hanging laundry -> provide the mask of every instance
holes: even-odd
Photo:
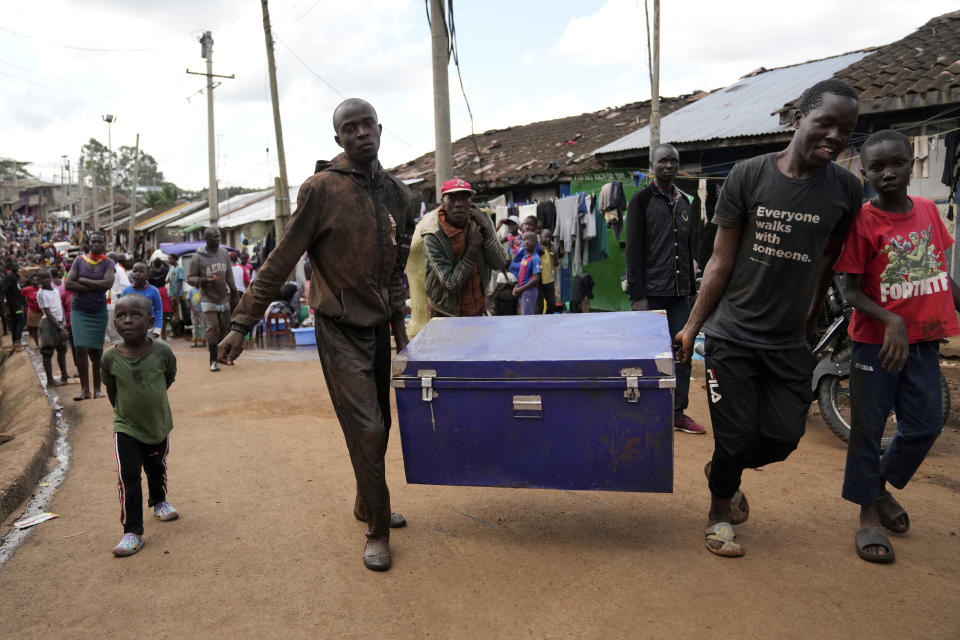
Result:
[[[590,194],[580,194],[580,200],[578,203],[578,215],[580,223],[580,241],[578,245],[581,265],[589,264],[590,261],[589,246],[590,241],[596,237],[598,231],[594,211],[595,200]]]
[[[590,274],[575,275],[570,308],[571,313],[589,312],[589,300],[593,298],[594,280]]]
[[[597,230],[595,219],[591,214],[593,200],[592,196],[585,193],[580,193],[578,203],[578,215],[581,226],[581,236],[583,240],[589,240],[596,236]]]
[[[698,182],[697,196],[700,201],[701,209],[701,220],[703,224],[707,224],[707,179],[700,179]]]
[[[554,229],[556,226],[556,207],[553,201],[548,200],[540,202],[537,206],[537,212],[536,214],[541,228],[547,229]]]
[[[958,162],[958,151],[960,151],[960,131],[954,131],[947,134],[944,139],[945,151],[945,159],[941,182],[945,185],[952,188],[956,182],[956,174],[955,169]]]
[[[495,209],[500,206],[506,206],[507,204],[506,196],[502,194],[488,201],[488,205],[493,209]]]
[[[581,261],[578,248],[580,233],[580,227],[578,215],[578,208],[579,198],[575,194],[556,201],[557,220],[554,235],[558,250],[571,256],[569,263],[573,276],[581,272]]]
[[[929,154],[928,141],[926,136],[918,136],[913,138],[914,165],[912,174],[914,178],[929,177]]]
[[[519,206],[519,212],[520,224],[523,224],[527,217],[537,217],[537,203],[527,204]]]
[[[597,232],[595,237],[588,242],[588,263],[600,262],[609,258],[609,250],[608,233],[604,223],[604,218],[600,211],[599,206],[596,206],[593,213],[596,221],[596,226]]]
[[[598,209],[603,215],[606,225],[614,230],[616,238],[619,240],[622,231],[623,213],[626,208],[627,204],[622,184],[620,181],[612,181],[602,186],[598,200]]]

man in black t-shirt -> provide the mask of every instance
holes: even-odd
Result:
[[[706,266],[700,292],[687,324],[675,337],[687,360],[701,325],[705,334],[706,385],[715,441],[714,455],[706,468],[712,498],[706,533],[706,547],[719,556],[743,556],[744,550],[736,541],[732,526],[746,520],[750,511],[740,487],[742,471],[786,459],[804,434],[805,420],[812,398],[810,383],[814,360],[807,345],[848,226],[861,205],[862,189],[857,178],[832,162],[847,146],[858,116],[858,98],[853,89],[841,81],[830,78],[806,90],[793,122],[797,130],[786,150],[753,158],[734,166],[723,187],[713,220],[718,224],[713,254]]]

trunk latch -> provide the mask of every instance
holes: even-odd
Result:
[[[619,372],[626,380],[626,389],[623,395],[628,402],[638,402],[640,394],[639,391],[639,379],[643,371],[639,368],[625,368]]]
[[[420,378],[422,394],[422,400],[428,402],[432,401],[434,394],[432,383],[433,378],[436,377],[436,371],[432,370],[418,370],[417,374]]]

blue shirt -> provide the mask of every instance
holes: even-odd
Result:
[[[147,284],[145,289],[137,289],[132,285],[126,287],[121,293],[120,297],[133,293],[145,296],[152,301],[152,313],[156,329],[162,329],[163,323],[162,301],[158,289],[152,285]]]
[[[178,264],[173,266],[172,266],[169,274],[170,286],[168,293],[169,293],[170,297],[176,299],[181,297],[183,285],[185,278],[184,269]]]
[[[533,254],[527,256],[525,249],[520,251],[514,259],[510,266],[510,270],[517,278],[517,286],[522,286],[529,282],[533,275],[541,273],[540,258],[535,249]],[[526,270],[523,269],[524,262],[526,262]],[[523,276],[521,281],[521,271]]]

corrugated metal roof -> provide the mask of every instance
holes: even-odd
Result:
[[[777,133],[791,130],[791,124],[781,125],[777,112],[785,103],[796,98],[807,88],[864,58],[870,52],[860,51],[835,57],[767,71],[744,78],[726,88],[717,91],[664,117],[661,121],[661,142],[678,143]],[[648,148],[650,143],[650,127],[645,127],[595,150],[593,154],[601,154]]]
[[[238,195],[218,203],[218,217],[221,218],[227,215],[231,212],[241,209],[255,202],[266,198],[272,195],[273,189],[266,190]],[[209,218],[209,207],[205,207],[193,213],[170,224],[167,226],[185,229],[199,223],[205,223]]]
[[[271,221],[275,219],[275,197],[270,197],[260,201],[253,203],[241,210],[221,217],[218,224],[222,228],[235,228],[251,222],[260,221]],[[295,204],[299,192],[300,184],[289,188],[289,194],[290,202]]]
[[[178,219],[206,206],[206,200],[195,201],[176,205],[162,213],[136,225],[136,230],[147,232],[163,226],[168,223]]]
[[[102,225],[103,229],[117,229],[126,230],[129,225],[129,215],[125,215],[121,218],[116,219],[113,223],[109,223]],[[139,218],[150,211],[151,207],[146,207],[136,212],[135,219]]]
[[[179,203],[172,206],[147,219],[136,224],[136,230],[143,230],[146,226],[151,225],[170,215],[186,207],[191,203],[186,202],[182,203]]]

